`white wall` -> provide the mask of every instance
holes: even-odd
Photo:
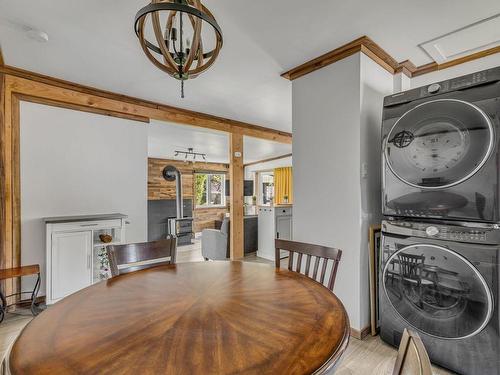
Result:
[[[412,78],[411,81],[411,87],[414,88],[449,79],[469,74],[483,70],[500,66],[500,54],[498,53],[493,55],[451,67],[443,70],[437,71]]]
[[[38,263],[42,269],[42,286],[41,295],[44,295],[45,269],[45,229],[41,218],[55,216],[112,213],[123,213],[129,215],[126,238],[128,242],[147,241],[147,126],[142,123],[122,119],[22,102],[21,109],[21,250],[23,265]]]
[[[381,133],[383,98],[393,93],[393,76],[364,54],[360,54],[361,63],[360,74],[361,95],[360,99],[361,137],[360,157],[361,161],[361,218],[362,222],[360,234],[361,241],[360,254],[360,300],[361,328],[368,326],[370,320],[369,297],[369,271],[368,234],[370,225],[380,224],[382,220],[381,195],[381,156],[382,152],[381,141]]]
[[[363,54],[358,53],[329,66],[293,81],[293,141],[294,163],[294,239],[340,248],[343,252],[336,283],[335,291],[347,309],[352,327],[359,330],[369,325],[368,244],[368,226],[381,222],[381,189],[380,167],[381,151],[380,138],[383,98],[393,92],[393,76]]]
[[[293,81],[292,99],[294,176],[294,213],[293,226],[294,240],[326,245],[342,249],[343,253],[337,276],[335,292],[344,304],[349,314],[351,326],[358,329],[361,325],[360,314],[360,221],[361,201],[360,174],[360,55],[356,54]]]
[[[256,164],[245,167],[245,179],[253,179],[253,172],[272,170],[276,168],[285,167],[291,167],[293,162],[291,155],[290,157],[280,159]]]

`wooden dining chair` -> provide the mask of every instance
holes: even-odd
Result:
[[[340,262],[342,251],[338,249],[318,245],[285,240],[275,239],[275,260],[276,268],[280,268],[281,259],[280,258],[280,250],[284,250],[289,251],[288,269],[302,274],[302,264],[303,256],[306,256],[305,270],[303,274],[322,284],[324,284],[328,264],[331,263],[332,267],[328,282],[328,288],[333,291],[336,276],[339,262]],[[320,276],[318,280],[318,274],[320,263],[322,263]],[[294,254],[297,254],[297,261],[294,268]],[[312,265],[312,276],[310,273]]]
[[[152,242],[128,244],[122,245],[112,245],[107,247],[107,252],[111,273],[113,277],[126,273],[132,272],[160,265],[175,264],[176,257],[177,239],[171,238]]]
[[[395,365],[393,371],[393,375],[432,375],[431,363],[429,357],[422,341],[418,334],[405,328],[401,341]]]

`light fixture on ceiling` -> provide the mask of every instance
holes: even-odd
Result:
[[[198,0],[153,0],[150,4],[140,9],[135,18],[135,31],[144,52],[150,61],[157,67],[171,76],[181,81],[181,97],[184,98],[184,81],[196,77],[210,67],[215,61],[223,45],[223,38],[221,29],[210,11]],[[210,40],[202,37],[202,28],[207,24],[215,33],[215,46],[210,50],[204,53],[204,49],[208,45]],[[154,41],[148,40],[146,35],[154,35]],[[153,33],[147,33],[148,27]]]
[[[196,157],[201,157],[205,162],[206,160],[206,154],[202,153],[194,152],[194,148],[188,148],[188,151],[183,151],[175,150],[175,157],[179,156],[180,155],[184,155],[184,161],[188,162],[189,161],[196,161]]]

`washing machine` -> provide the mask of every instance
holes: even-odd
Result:
[[[382,222],[382,242],[379,255],[379,304],[380,334],[383,341],[398,347],[404,328],[416,329],[422,339],[432,362],[460,374],[471,375],[500,375],[500,340],[499,327],[500,317],[499,302],[500,230],[498,225],[474,223],[451,225],[438,222],[419,222],[404,220],[395,220]]]
[[[500,67],[395,94],[384,99],[382,132],[383,144],[383,214],[387,216],[486,222],[500,223],[499,175],[500,93]]]

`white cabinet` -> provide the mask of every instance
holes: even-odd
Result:
[[[258,209],[258,229],[259,233],[258,238],[258,247],[257,256],[271,260],[275,260],[275,239],[277,238],[289,240],[293,240],[292,225],[292,206],[260,206]],[[282,250],[281,255],[282,258],[288,256],[288,252]]]
[[[277,238],[285,240],[291,240],[292,238],[292,217],[290,216],[282,216],[280,217],[276,217],[276,228]]]
[[[91,265],[92,249],[92,231],[79,231],[74,232],[57,232],[52,234],[51,263],[51,274],[50,272],[51,286],[47,289],[51,291],[51,300],[58,300],[81,289],[91,284],[92,280],[92,269]]]
[[[118,214],[49,218],[45,218],[46,228],[46,304],[52,304],[69,295],[105,278],[108,270],[102,264],[102,255],[107,245],[125,243],[125,221],[126,215]],[[113,242],[106,244],[99,239],[101,234],[111,235]]]

